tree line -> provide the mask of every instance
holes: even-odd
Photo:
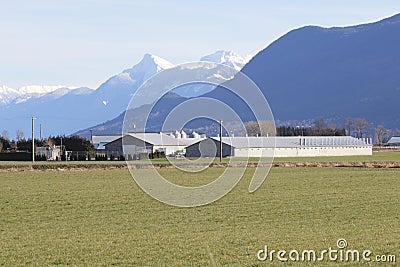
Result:
[[[261,122],[252,121],[245,123],[245,126],[248,136],[265,136],[269,135],[284,136],[351,136],[359,138],[363,138],[368,136],[370,137],[374,136],[375,144],[380,145],[385,144],[393,136],[400,136],[400,130],[394,130],[386,129],[383,125],[378,125],[374,127],[364,118],[346,118],[343,124],[339,127],[335,124],[327,124],[324,119],[320,118],[315,120],[312,125],[304,126],[280,126],[275,128],[275,134],[273,128],[273,123],[269,121],[259,121]]]
[[[67,151],[79,151],[92,152],[96,151],[90,141],[85,138],[76,135],[72,136],[59,135],[57,136],[50,136],[45,139],[35,139],[35,147],[56,146],[61,146],[62,150]],[[10,140],[8,134],[3,132],[0,138],[0,151],[17,151],[32,152],[32,139],[26,139],[22,136],[17,136],[17,140]]]

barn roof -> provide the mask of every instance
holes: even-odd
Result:
[[[150,144],[154,146],[188,146],[195,143],[205,139],[204,137],[202,138],[176,138],[172,136],[168,135],[164,133],[128,133],[127,136],[130,136],[140,140],[146,143]],[[107,145],[121,139],[121,137],[117,138],[117,139],[110,141]]]
[[[95,149],[100,150],[104,150],[105,148],[105,144],[109,143],[118,139],[119,137],[120,139],[122,135],[121,134],[119,135],[93,135],[92,138],[92,142]]]
[[[222,142],[236,148],[258,148],[273,147],[286,148],[306,146],[325,146],[332,145],[330,146],[351,145],[366,145],[365,140],[359,139],[353,137],[347,136],[308,136],[306,137],[298,136],[296,137],[222,137]],[[219,141],[219,137],[209,137],[217,141]]]
[[[120,134],[118,135],[93,135],[92,138],[93,144],[107,143],[115,140],[121,137],[122,135]]]
[[[400,144],[400,136],[394,136],[396,137],[392,137],[388,142],[388,144]]]
[[[187,146],[202,140],[205,138],[176,138],[166,134],[162,133],[129,133],[130,136],[135,137],[146,142],[156,146]]]

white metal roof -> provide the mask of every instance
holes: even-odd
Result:
[[[365,139],[360,139],[348,136],[298,136],[296,137],[222,137],[222,142],[226,144],[230,145],[236,148],[261,148],[270,147],[287,148],[291,147],[312,146],[341,146],[364,145],[368,145]],[[215,140],[219,142],[219,137],[210,137]]]
[[[121,137],[122,137],[121,133],[120,135],[93,135],[92,138],[93,144],[96,145],[108,143],[113,141]]]
[[[388,144],[400,144],[400,136],[394,136],[396,137],[392,137],[388,142]]]
[[[202,140],[206,138],[177,138],[167,135],[163,133],[129,133],[130,136],[137,138],[151,144],[155,146],[187,146],[193,144]]]

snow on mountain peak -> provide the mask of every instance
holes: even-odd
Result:
[[[247,55],[248,56],[241,56],[232,51],[228,50],[229,51],[223,50],[219,50],[219,51],[201,58],[200,61],[207,61],[216,63],[220,64],[224,64],[233,68],[238,71],[242,69],[245,64],[251,59],[251,56]]]
[[[37,85],[29,85],[27,86],[23,86],[18,89],[18,91],[22,94],[43,94],[53,92],[61,88],[68,88],[67,86],[59,85],[55,86]],[[75,89],[70,87],[69,87],[69,89]]]
[[[0,88],[0,105],[6,105],[14,101],[17,103],[21,103],[27,101],[28,99],[41,97],[47,95],[60,96],[70,91],[77,89],[79,87],[68,87],[60,85],[56,86],[36,85],[31,85],[19,87],[18,89],[14,89],[3,85]]]
[[[135,81],[139,84],[142,84],[146,80],[158,72],[167,69],[174,67],[174,65],[168,61],[152,54],[146,53],[140,62],[131,68],[123,71],[122,75],[119,76],[124,76],[126,73],[129,74],[130,78]]]
[[[143,58],[141,62],[143,62],[143,64],[156,64],[158,67],[159,71],[161,70],[168,69],[174,67],[174,65],[168,61],[164,59],[154,55],[147,53],[146,53]]]

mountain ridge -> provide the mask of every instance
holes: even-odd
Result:
[[[44,134],[69,134],[85,128],[89,125],[96,125],[108,120],[111,120],[125,110],[131,98],[138,88],[142,85],[144,81],[162,70],[174,67],[175,65],[160,57],[147,53],[143,57],[139,62],[130,68],[125,69],[121,72],[108,78],[95,90],[91,90],[88,88],[74,88],[69,92],[67,87],[59,86],[49,90],[45,90],[40,94],[20,94],[14,89],[4,86],[0,87],[0,120],[2,127],[12,133],[21,130],[27,133],[30,132],[29,118],[33,115],[38,118],[37,122],[43,125]],[[6,94],[1,94],[2,90]],[[1,105],[2,101],[6,104]]]
[[[399,111],[397,107],[400,94],[400,52],[397,48],[400,44],[400,14],[375,22],[352,26],[324,28],[317,26],[306,26],[291,31],[276,40],[256,55],[243,67],[242,72],[248,76],[258,85],[268,101],[273,112],[275,119],[281,123],[288,121],[303,121],[312,119],[325,118],[331,123],[343,125],[345,118],[365,118],[374,125],[381,124],[389,128],[398,128],[400,124]],[[240,101],[238,97],[220,87],[202,96],[217,99],[235,109],[244,120],[251,120],[250,111]],[[108,127],[104,124],[101,132]]]

